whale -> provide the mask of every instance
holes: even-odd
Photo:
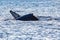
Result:
[[[21,16],[15,12],[11,10],[10,11],[11,15],[17,20],[28,21],[35,21],[40,20],[38,18],[33,15],[33,13],[28,14]]]

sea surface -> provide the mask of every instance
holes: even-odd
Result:
[[[0,40],[60,40],[60,0],[0,0]],[[40,20],[36,21],[27,21],[15,20],[13,16],[10,14],[10,10],[12,10],[21,16],[31,13],[32,13]]]

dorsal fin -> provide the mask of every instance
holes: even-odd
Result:
[[[16,13],[11,10],[10,11],[10,12],[15,19],[18,19],[16,18],[20,17],[20,15]]]

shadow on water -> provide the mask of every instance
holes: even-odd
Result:
[[[53,18],[50,16],[38,16],[38,19],[41,21],[51,21]]]
[[[55,20],[60,22],[60,17],[56,17],[55,19],[55,17],[47,16],[38,16],[38,19],[41,21],[50,21]]]
[[[53,19],[56,20],[60,22],[60,17],[56,18]]]

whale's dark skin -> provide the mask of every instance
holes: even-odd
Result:
[[[28,21],[37,21],[39,19],[32,14],[28,14],[23,16],[20,16],[20,15],[16,13],[11,10],[10,11],[10,12],[15,19],[17,20]]]

